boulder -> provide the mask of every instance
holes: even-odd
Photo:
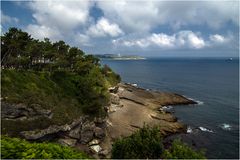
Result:
[[[92,140],[94,136],[94,132],[95,124],[94,122],[86,121],[86,122],[82,124],[81,137],[81,143],[86,144]]]
[[[97,128],[94,128],[94,136],[101,139],[105,137],[105,133],[103,129],[99,127],[95,127]]]
[[[117,86],[113,87],[110,87],[109,90],[110,93],[117,93],[119,87]]]
[[[68,136],[72,138],[79,139],[81,138],[81,125],[79,124],[78,126],[71,130],[70,131],[68,134]]]
[[[113,93],[110,93],[110,101],[112,104],[116,104],[119,105],[120,103],[120,99],[118,95]]]
[[[88,143],[89,146],[96,145],[97,145],[101,142],[97,139],[94,139]]]
[[[99,153],[102,149],[100,145],[93,145],[89,147],[96,153]]]
[[[72,146],[72,147],[76,145],[77,140],[75,139],[67,138],[63,138],[65,139],[59,139],[58,142],[59,143],[62,145],[67,146]]]

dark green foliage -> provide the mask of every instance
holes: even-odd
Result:
[[[104,65],[102,69],[102,72],[105,76],[108,82],[110,83],[109,86],[113,86],[117,84],[121,81],[121,79],[120,75],[119,75],[112,71],[112,70],[109,66],[105,65]]]
[[[162,139],[160,133],[159,128],[155,127],[151,128],[147,126],[144,126],[144,127],[132,135],[131,136],[120,139],[115,142],[112,149],[112,158],[117,159],[155,159],[159,158],[163,151]]]
[[[191,148],[179,140],[175,140],[170,148],[165,150],[163,146],[162,141],[161,135],[158,127],[154,127],[152,128],[148,126],[144,126],[144,127],[140,129],[136,132],[130,136],[119,139],[114,142],[112,150],[112,158],[117,159],[172,159],[205,159],[204,152],[202,151],[196,151]]]
[[[206,159],[205,155],[204,157],[204,152],[202,151],[195,151],[191,148],[179,140],[177,139],[178,140],[174,140],[174,142],[173,142],[171,147],[170,148],[170,149],[164,151],[163,156],[164,158],[169,159]]]
[[[75,150],[69,147],[62,146],[57,144],[49,143],[30,143],[24,140],[19,139],[17,138],[1,137],[1,158],[4,159],[85,159],[89,158],[85,153],[78,151]]]

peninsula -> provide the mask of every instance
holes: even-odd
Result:
[[[97,54],[99,55],[94,55],[97,57],[101,59],[105,59],[118,60],[143,60],[147,58],[135,55],[127,55],[113,54],[102,54],[104,55]]]

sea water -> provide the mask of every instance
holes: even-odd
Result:
[[[179,106],[174,106],[175,113],[174,113],[177,118],[188,126],[188,130],[187,134],[188,138],[193,140],[196,145],[200,148],[205,148],[207,157],[210,158],[239,158],[239,59],[236,58],[230,61],[225,58],[149,58],[145,60],[123,60],[119,61],[113,60],[103,60],[101,64],[107,64],[116,72],[120,74],[123,82],[133,83],[143,88],[169,92],[174,92],[180,94],[198,101],[199,105]]]

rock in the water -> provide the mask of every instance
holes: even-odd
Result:
[[[66,138],[64,139],[59,139],[58,142],[59,143],[65,146],[75,146],[75,145],[77,141],[76,139]]]
[[[110,93],[110,102],[113,104],[118,104],[116,105],[120,104],[120,99],[118,95],[113,93]]]
[[[95,139],[94,139],[88,143],[91,147],[93,145],[97,145],[101,142],[99,140]]]
[[[90,147],[94,152],[99,153],[102,149],[100,145],[94,145],[90,146]]]

